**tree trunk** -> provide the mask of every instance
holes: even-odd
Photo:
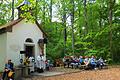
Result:
[[[99,16],[99,26],[101,31],[102,25],[102,12],[101,14],[102,10],[101,11],[102,8],[100,3],[100,7]]]
[[[75,41],[74,36],[74,0],[71,0],[71,6],[72,4],[71,13],[71,21],[72,33],[72,46],[73,56],[74,54],[74,39]]]
[[[46,8],[45,4],[45,0],[44,0],[43,9],[43,26],[45,26],[45,6]]]
[[[12,16],[11,21],[15,20],[14,19],[14,0],[12,0]]]
[[[112,23],[113,13],[113,9],[115,1],[116,0],[109,0],[109,22],[110,34],[110,53],[113,61],[113,59],[112,46],[113,46],[112,43]]]
[[[79,25],[78,23],[79,27],[79,36],[81,39],[81,26],[80,21],[81,13],[80,15],[81,11],[80,7],[81,5],[79,0],[78,2],[79,6],[78,9],[79,21]]]
[[[52,0],[50,2],[50,23],[52,20]]]
[[[66,46],[67,36],[66,23],[66,14],[65,5],[65,1],[63,0],[63,21],[62,21],[64,29],[63,33],[64,35],[64,52],[63,57],[66,53]]]
[[[38,0],[36,0],[36,10],[35,15],[35,19],[37,22],[37,18],[38,10],[37,8],[38,4]]]
[[[87,23],[88,25],[87,20],[87,7],[86,3],[87,5],[87,0],[84,0],[84,27],[86,28],[85,31],[85,36],[88,32],[88,26]]]

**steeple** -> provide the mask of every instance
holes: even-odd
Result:
[[[26,0],[25,0],[17,7],[18,11],[18,18],[21,18],[21,13],[22,15],[25,11],[26,13],[26,10],[22,10],[21,7],[23,7],[25,5],[29,6],[30,4],[30,2]],[[28,8],[29,8],[29,7],[28,6]],[[29,9],[28,10],[29,12]]]

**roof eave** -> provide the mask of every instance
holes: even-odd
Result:
[[[43,34],[46,39],[47,35],[44,30],[43,30],[41,26],[43,26],[39,24],[38,21],[35,21],[36,24],[43,33]]]
[[[0,34],[7,32],[12,32],[12,26],[16,25],[18,23],[22,20],[24,19],[22,18],[15,20],[11,22],[8,24],[6,24],[0,27]]]

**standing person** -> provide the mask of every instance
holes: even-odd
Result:
[[[4,70],[2,79],[4,80],[6,76],[6,74],[8,78],[13,80],[14,79],[13,76],[14,68],[14,64],[10,61],[12,60],[8,60],[8,61],[5,65],[5,70]],[[11,76],[7,75],[11,72]]]
[[[38,69],[40,66],[40,62],[41,58],[38,54],[37,59],[36,65]]]
[[[45,59],[44,55],[41,55],[41,64],[42,62],[41,66],[43,70],[44,70],[46,66],[45,63]]]
[[[34,69],[35,65],[34,67],[35,60],[33,56],[29,57],[30,64],[29,62],[30,69],[30,73],[33,73],[34,71]]]
[[[39,73],[43,72],[43,60],[41,55],[38,55],[37,58],[37,70]]]

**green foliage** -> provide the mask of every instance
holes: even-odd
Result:
[[[112,28],[110,28],[109,21],[109,0],[96,0],[96,2],[92,3],[88,2],[88,0],[87,0],[86,11],[87,25],[89,26],[85,27],[85,19],[84,13],[85,14],[84,6],[83,1],[85,0],[74,0],[74,6],[70,3],[70,0],[37,0],[38,1],[37,4],[35,0],[27,0],[31,3],[30,5],[26,5],[22,7],[22,10],[25,10],[26,12],[20,16],[27,18],[25,19],[33,21],[36,19],[36,15],[38,21],[41,21],[42,26],[47,34],[48,35],[47,54],[47,58],[55,60],[56,58],[60,58],[64,56],[65,55],[69,56],[74,55],[79,56],[82,55],[86,56],[85,55],[89,56],[94,55],[98,57],[102,57],[110,62],[115,61],[115,62],[120,61],[119,56],[120,56],[119,52],[120,52],[120,8],[120,2],[115,4],[113,7],[113,13]],[[2,25],[10,21],[11,17],[7,15],[11,15],[11,2],[6,2],[7,0],[2,4],[0,4],[0,25]],[[72,33],[70,17],[71,15],[71,9],[74,7],[74,32],[75,43],[74,46],[74,54],[72,52]],[[66,29],[67,37],[66,44],[64,44],[64,31],[65,27],[63,25],[63,15],[66,14]],[[112,56],[110,53],[110,31],[112,31],[112,50],[113,58],[110,56]],[[50,11],[51,1],[52,1],[52,10],[54,11],[52,14],[52,18],[53,20],[54,18],[54,23],[52,19],[52,22],[49,20],[51,19],[50,15]],[[15,7],[17,7],[23,1],[21,0],[15,0]],[[31,7],[33,9],[32,16],[31,13],[27,12]],[[59,20],[55,20],[56,17]],[[84,30],[83,27],[84,27],[86,28]],[[88,32],[85,31],[88,30]],[[65,54],[64,52],[65,50]]]
[[[0,26],[5,24],[6,22],[6,20],[2,19],[0,19]]]

